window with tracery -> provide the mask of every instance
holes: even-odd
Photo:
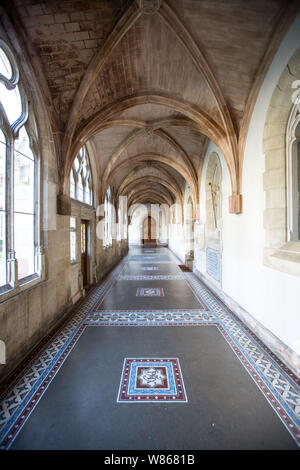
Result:
[[[36,255],[39,242],[39,231],[38,214],[39,206],[38,183],[38,162],[36,149],[38,148],[38,132],[33,112],[28,103],[22,79],[15,57],[11,49],[4,41],[0,40],[0,285],[2,292],[9,288],[14,287],[20,282],[37,273],[37,262]]]
[[[287,171],[287,200],[288,218],[287,216],[288,224],[288,240],[293,241],[300,241],[300,109],[299,104],[296,103],[291,112],[287,127],[287,149],[286,147],[287,157],[286,165]]]
[[[70,197],[79,201],[85,203],[89,205],[93,205],[93,191],[92,176],[90,166],[89,158],[86,146],[83,146],[78,153],[75,158],[70,174]]]

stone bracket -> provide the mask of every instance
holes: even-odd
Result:
[[[242,195],[240,194],[234,194],[236,195],[231,195],[229,198],[229,213],[233,213],[237,214],[242,212]]]
[[[71,199],[69,196],[62,194],[58,194],[57,197],[57,214],[60,215],[71,215]]]

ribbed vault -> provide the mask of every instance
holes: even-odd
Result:
[[[18,0],[4,2],[3,23],[8,32],[12,26],[26,47],[27,60],[31,63],[39,80],[50,120],[57,156],[60,180],[60,197],[68,198],[70,169],[77,152],[84,143],[89,142],[95,161],[98,202],[103,202],[108,185],[113,189],[113,194],[127,196],[131,202],[182,204],[185,187],[189,186],[195,204],[199,202],[199,187],[203,160],[209,140],[213,141],[220,149],[225,157],[231,181],[230,212],[241,212],[242,174],[243,153],[249,122],[259,88],[280,41],[298,11],[298,1],[272,0],[260,0],[227,2],[178,0],[144,1],[117,0],[100,2],[96,0],[77,1],[41,0],[38,4],[33,0],[28,0],[21,6]]]

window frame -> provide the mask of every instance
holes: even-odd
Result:
[[[70,198],[77,201],[82,204],[85,204],[90,207],[94,207],[94,190],[92,172],[90,161],[90,157],[86,145],[83,145],[78,152],[75,157],[70,172],[73,176],[74,184],[74,195],[71,195],[71,179],[69,175],[69,182]],[[79,186],[78,186],[80,178],[82,183],[82,189],[83,197],[84,198],[80,199],[78,193]],[[83,181],[82,171],[84,167],[84,163],[87,169],[87,174]],[[90,196],[90,200],[88,203],[86,200],[86,186],[89,190],[88,193]],[[76,169],[76,160],[80,162],[77,170]]]
[[[38,149],[38,131],[33,110],[29,104],[28,98],[21,78],[17,61],[13,52],[9,45],[0,38],[0,46],[9,61],[12,71],[12,75],[9,79],[0,73],[0,80],[9,91],[18,87],[20,98],[20,103],[22,108],[21,115],[11,124],[4,108],[0,101],[0,127],[6,140],[5,147],[5,211],[6,227],[5,231],[6,245],[5,263],[6,267],[6,283],[0,286],[0,301],[2,301],[19,291],[29,287],[41,281],[43,277],[43,264],[41,259],[42,251],[40,244],[40,159]],[[27,134],[33,158],[33,252],[33,264],[34,268],[32,273],[22,278],[18,277],[18,262],[15,251],[15,213],[14,208],[15,186],[15,176],[14,171],[16,155],[15,141],[18,137],[19,132],[23,125]]]
[[[286,140],[286,186],[287,208],[287,242],[300,242],[300,234],[298,216],[299,218],[299,198],[298,201],[298,212],[296,207],[295,198],[300,191],[300,185],[298,179],[298,175],[295,171],[295,167],[299,164],[300,140],[300,104],[296,102],[292,109],[287,123]]]
[[[70,262],[72,265],[77,263],[78,261],[78,256],[77,237],[77,217],[73,215],[71,215],[70,218]],[[72,258],[72,251],[71,234],[74,233],[75,235],[75,256],[76,257]],[[71,223],[71,219],[74,219],[74,227],[72,227]]]

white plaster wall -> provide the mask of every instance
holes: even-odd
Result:
[[[179,257],[182,262],[183,263],[184,263],[185,257],[185,241],[183,235],[183,227],[181,223],[177,223],[173,224],[169,224],[169,246],[172,251]]]
[[[243,172],[243,213],[238,215],[228,213],[228,198],[231,193],[229,175],[224,158],[219,149],[212,142],[207,151],[202,176],[201,193],[200,197],[201,207],[200,217],[205,219],[205,181],[207,162],[208,158],[212,151],[218,151],[222,164],[223,181],[222,185],[223,201],[223,223],[222,238],[223,244],[222,289],[236,302],[295,352],[300,355],[300,305],[299,296],[300,278],[263,266],[263,250],[265,242],[265,232],[263,226],[263,214],[265,206],[265,197],[263,189],[263,177],[265,161],[263,150],[263,134],[267,111],[274,90],[284,68],[295,51],[300,45],[300,14],[283,41],[273,61],[262,86],[254,109],[248,133],[245,150]],[[196,261],[196,268],[201,272],[205,273],[205,263],[200,253],[195,253]]]

